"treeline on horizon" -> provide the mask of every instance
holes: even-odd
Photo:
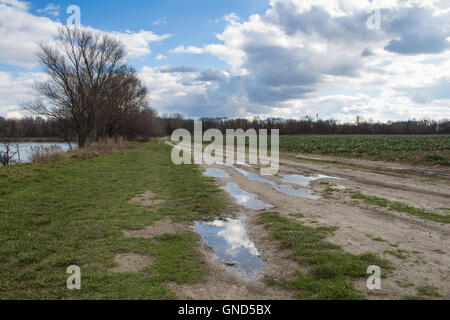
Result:
[[[264,120],[256,118],[252,120],[244,119],[210,118],[201,118],[203,131],[210,129],[219,129],[224,135],[227,129],[241,129],[245,131],[249,129],[280,129],[280,135],[315,135],[382,134],[450,134],[450,120],[417,120],[386,122],[377,122],[358,120],[353,123],[340,123],[336,120],[315,120],[308,118],[297,120],[291,119],[271,118]],[[122,129],[115,133],[115,136],[120,136],[129,140],[147,140],[152,137],[171,135],[174,130],[182,128],[193,133],[195,120],[183,118],[180,114],[159,117],[154,109],[146,109],[132,116]],[[44,119],[40,117],[28,117],[20,119],[6,119],[0,116],[0,137],[31,138],[59,138],[72,141],[76,140],[76,134],[70,130],[64,121],[53,119]]]

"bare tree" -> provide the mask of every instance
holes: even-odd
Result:
[[[48,117],[66,121],[77,135],[78,143],[80,149],[96,139],[98,135],[111,134],[121,125],[124,115],[137,109],[145,107],[147,103],[147,91],[142,85],[135,73],[125,62],[126,53],[124,47],[120,42],[108,35],[67,26],[59,30],[58,40],[55,45],[42,44],[38,58],[45,67],[50,80],[37,85],[37,89],[41,99],[29,105],[28,109],[38,114]]]

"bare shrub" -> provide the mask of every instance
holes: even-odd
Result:
[[[138,144],[127,141],[122,137],[116,137],[114,138],[103,138],[98,142],[82,149],[78,149],[74,150],[69,153],[72,159],[73,158],[85,160],[101,156],[109,153],[127,149],[138,149]]]
[[[60,146],[54,145],[48,147],[40,145],[38,146],[33,146],[29,149],[31,149],[30,156],[30,160],[33,162],[43,162],[55,160],[59,159],[64,152]]]

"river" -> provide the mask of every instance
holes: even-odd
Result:
[[[59,147],[65,152],[69,150],[70,148],[68,143],[60,142],[24,142],[19,144],[20,156],[20,163],[27,163],[31,162],[31,148],[38,146],[50,147],[55,145]],[[16,153],[12,159],[12,163],[19,163],[19,157]],[[0,142],[0,151],[4,151],[5,149],[4,145]],[[16,151],[16,145],[12,145],[11,148],[13,153],[17,152]],[[76,144],[72,144],[72,147],[76,147]]]

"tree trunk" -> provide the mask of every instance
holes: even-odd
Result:
[[[78,148],[80,149],[85,147],[86,145],[86,137],[84,135],[80,134],[78,137]]]

